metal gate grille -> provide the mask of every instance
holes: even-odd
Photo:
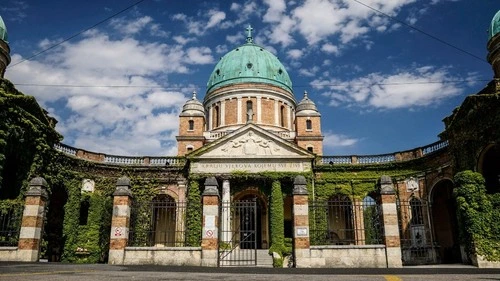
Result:
[[[219,266],[257,266],[257,202],[254,200],[252,201],[221,202],[221,209],[219,229],[220,233],[219,238]]]
[[[437,256],[436,251],[437,245],[434,244],[431,226],[430,213],[428,202],[415,197],[404,200],[397,200],[398,215],[398,219],[400,234],[402,257],[403,265],[409,265],[430,264],[437,263]]]

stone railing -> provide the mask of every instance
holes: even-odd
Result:
[[[439,141],[423,147],[422,148],[422,154],[425,155],[438,151],[448,146],[448,141]]]
[[[406,161],[419,158],[432,153],[445,149],[448,145],[448,141],[439,141],[428,145],[411,150],[393,153],[389,154],[373,155],[367,155],[337,156],[321,156],[316,164],[321,165],[331,165],[354,164],[379,164],[397,162]]]
[[[97,162],[115,165],[148,166],[181,166],[185,165],[186,161],[185,157],[133,156],[128,156],[108,155],[100,153],[91,152],[59,143],[54,146],[55,149],[65,154],[81,159]],[[448,141],[439,141],[425,146],[410,150],[388,154],[374,155],[329,156],[324,156],[318,157],[317,165],[368,164],[379,164],[406,161],[419,158],[445,149],[448,145]],[[228,132],[220,132],[228,134]]]
[[[233,132],[233,130],[229,130],[227,131],[207,131],[203,133],[203,136],[208,140],[215,140],[223,137]]]
[[[267,131],[280,137],[280,138],[287,139],[291,139],[295,138],[295,132],[289,131],[279,131],[267,130]]]
[[[186,162],[185,158],[181,157],[160,157],[156,156],[152,157],[144,156],[128,156],[108,155],[100,153],[91,152],[73,147],[60,143],[53,146],[56,150],[68,155],[81,159],[102,163],[114,165],[146,166],[183,166]]]

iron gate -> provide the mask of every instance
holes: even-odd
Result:
[[[407,200],[397,200],[398,218],[402,256],[402,261],[403,265],[433,264],[438,262],[437,251],[438,245],[435,243],[432,231],[431,217],[429,205],[427,201],[415,197],[411,197]]]
[[[251,201],[222,202],[220,210],[219,237],[219,255],[218,263],[219,267],[228,266],[257,266],[257,203],[255,199]]]

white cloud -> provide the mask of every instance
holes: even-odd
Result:
[[[299,74],[303,76],[311,77],[316,76],[317,72],[321,69],[317,66],[315,66],[308,69],[304,68],[299,69]]]
[[[61,85],[69,85],[68,87],[18,86],[21,91],[35,96],[42,106],[52,108],[50,112],[59,117],[57,129],[64,133],[66,138],[65,143],[86,149],[111,154],[134,155],[164,155],[168,153],[176,153],[176,144],[174,136],[177,135],[179,110],[187,99],[188,88],[197,88],[193,85],[168,85],[165,78],[174,73],[188,73],[192,65],[212,63],[213,59],[210,48],[202,46],[184,49],[181,45],[172,45],[139,41],[132,38],[110,39],[107,34],[98,31],[86,32],[81,40],[62,44],[48,55],[31,61],[27,61],[9,69],[6,76],[16,84]],[[166,87],[186,89],[184,93],[176,90],[163,90],[161,86]],[[20,61],[23,57],[13,52],[12,61]],[[57,108],[51,105],[58,103]]]
[[[325,90],[324,95],[330,99],[330,105],[335,106],[345,105],[350,106],[369,107],[381,109],[389,109],[422,107],[434,105],[448,98],[461,94],[464,91],[460,84],[449,82],[456,80],[464,80],[462,78],[454,76],[445,68],[437,69],[431,66],[426,66],[393,74],[388,74],[374,73],[348,81],[343,81],[336,79],[332,79],[322,78],[314,80],[311,84],[315,89]]]
[[[143,30],[147,25],[153,21],[152,17],[147,16],[143,16],[143,17],[132,20],[131,20],[124,18],[118,18],[112,19],[110,23],[112,27],[114,27],[116,30],[125,34],[132,35],[137,33]]]
[[[334,148],[343,147],[353,146],[357,144],[359,141],[359,139],[349,137],[345,135],[339,134],[334,134],[334,133],[330,131],[326,131],[325,133],[324,131],[324,136],[323,145],[326,147]]]
[[[213,9],[212,9],[207,12],[203,12],[204,17],[196,17],[196,19],[192,17],[188,17],[187,15],[183,14],[176,14],[172,16],[173,20],[184,22],[187,28],[189,33],[197,35],[203,35],[207,30],[212,29],[216,27],[222,27],[226,28],[229,26],[221,24],[226,17],[225,12]]]
[[[286,5],[285,0],[263,0],[263,2],[269,6],[269,7],[264,16],[263,19],[264,22],[272,22],[270,23],[280,22],[282,18],[282,16],[286,9]]]
[[[293,33],[297,32],[305,38],[309,45],[314,45],[335,35],[343,44],[347,44],[353,40],[367,35],[370,30],[375,30],[379,32],[391,31],[393,25],[391,21],[372,10],[360,4],[353,1],[329,0],[306,0],[295,6],[291,2],[287,2],[283,0],[263,0],[267,7],[267,11],[263,18],[263,21],[271,24],[267,35],[272,44],[281,44],[285,47],[292,45],[296,41],[293,37]],[[382,12],[395,17],[403,7],[417,0],[394,0],[392,1],[380,0],[363,1],[368,5]]]
[[[299,49],[292,49],[287,52],[288,57],[290,57],[290,58],[295,60],[301,58],[303,55],[303,51]]]
[[[194,64],[208,64],[213,62],[213,57],[212,57],[210,48],[206,47],[193,47],[188,49],[187,50],[187,54],[188,62]]]
[[[327,53],[338,55],[340,52],[338,47],[332,44],[328,43],[325,43],[321,48],[321,50]]]

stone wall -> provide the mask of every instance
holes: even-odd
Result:
[[[130,247],[125,247],[124,264],[129,265],[138,265],[151,264],[160,265],[183,266],[201,266],[201,247]]]
[[[312,268],[387,268],[386,255],[386,249],[384,245],[376,245],[356,246],[350,245],[344,246],[338,245],[340,246],[310,246],[311,255],[310,264]]]

